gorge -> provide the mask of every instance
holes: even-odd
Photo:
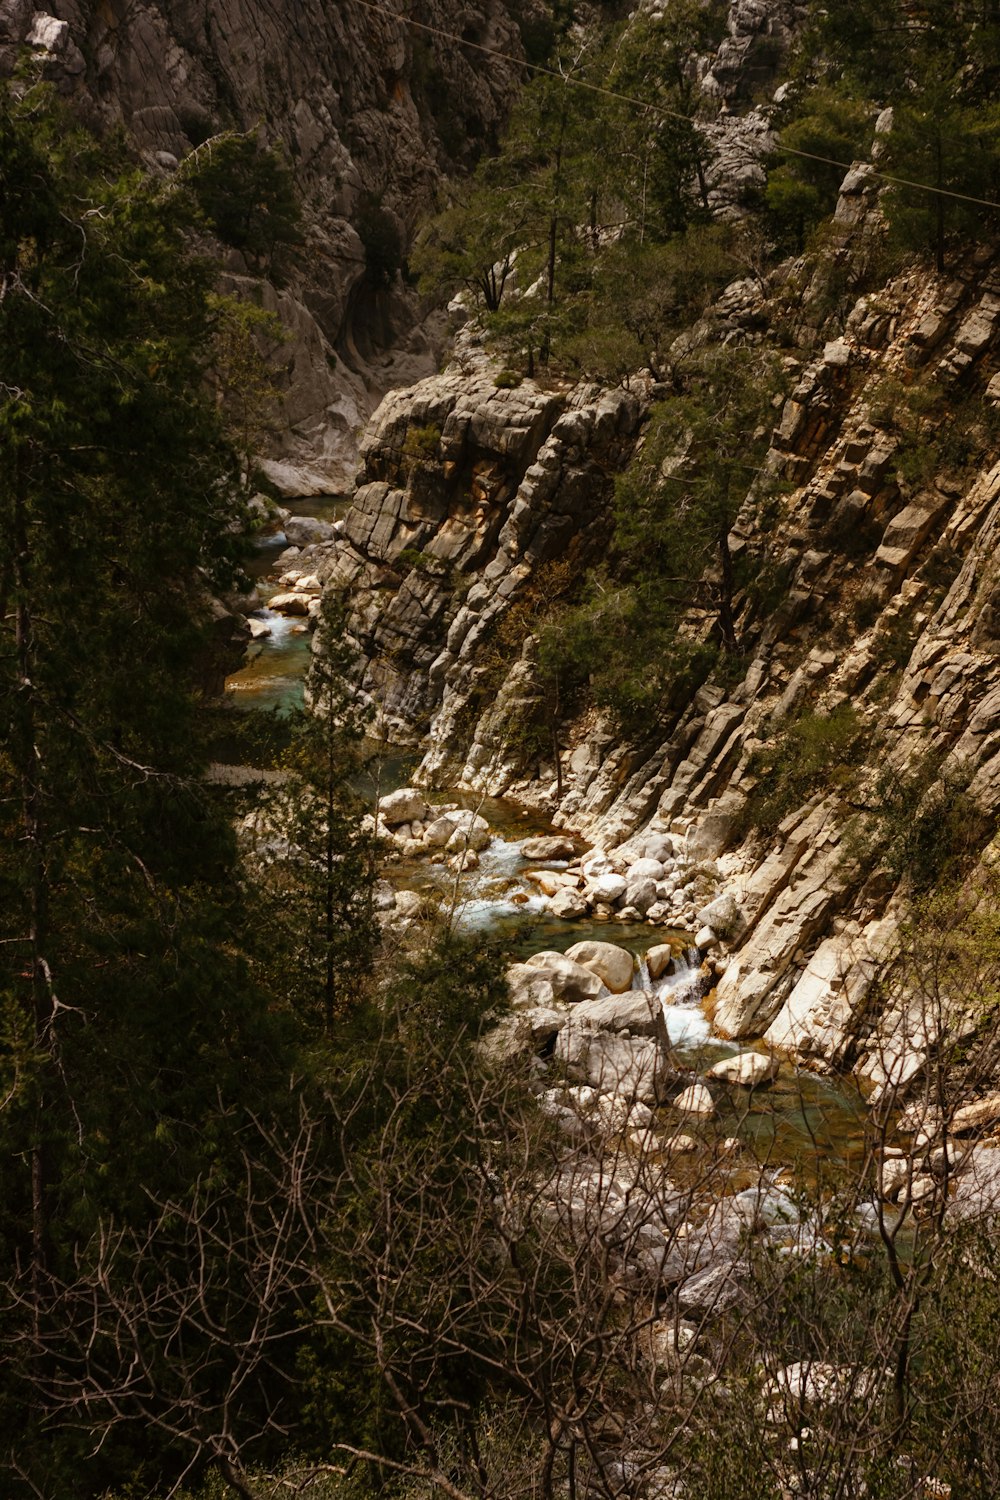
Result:
[[[1000,1481],[995,1222],[1000,1192],[996,829],[1000,785],[996,532],[1000,519],[1000,136],[990,95],[1000,71],[995,6],[661,0],[627,7],[426,1],[412,17],[368,1],[214,4],[0,0],[4,476],[0,484],[3,747],[3,1179],[0,1417],[11,1495],[248,1497],[704,1500],[992,1495]],[[205,702],[226,665],[230,700],[311,714],[238,717]],[[228,734],[266,771],[212,767]]]

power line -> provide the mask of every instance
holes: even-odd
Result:
[[[574,87],[672,119],[691,124],[690,117],[661,105],[582,79],[570,77],[558,70],[533,63],[484,44],[470,41],[452,32],[401,14],[373,0],[353,0],[360,6],[390,19],[514,65]],[[1000,211],[1000,202],[982,198],[881,171],[868,162],[863,162],[870,175],[885,183]],[[796,158],[836,167],[846,172],[858,165],[782,144],[779,140],[773,149]]]

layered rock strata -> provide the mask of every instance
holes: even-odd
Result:
[[[643,405],[637,392],[585,386],[547,390],[527,380],[514,389],[498,387],[490,377],[447,374],[387,396],[362,441],[363,470],[338,540],[327,546],[318,572],[326,587],[349,594],[348,625],[367,664],[362,686],[375,700],[382,725],[393,739],[411,742],[428,732],[432,749],[423,768],[426,781],[459,744],[457,725],[484,670],[483,656],[503,616],[549,565],[571,556],[582,569],[607,540],[613,473],[631,450]],[[504,716],[509,720],[518,677],[503,684]],[[530,668],[527,658],[520,668],[520,692],[531,700]],[[503,776],[495,757],[491,777]]]
[[[904,776],[930,752],[988,816],[1000,809],[1000,611],[996,561],[1000,516],[1000,465],[936,467],[926,460],[947,412],[966,411],[972,445],[981,451],[1000,393],[1000,270],[984,251],[943,277],[913,270],[848,304],[842,322],[817,343],[810,324],[830,286],[830,268],[787,267],[765,292],[743,281],[720,300],[715,336],[752,338],[783,309],[800,349],[787,360],[795,382],[778,415],[767,465],[787,490],[766,535],[749,504],[729,539],[734,550],[765,551],[787,581],[776,608],[761,616],[747,599],[739,628],[748,652],[744,678],[733,688],[707,681],[656,748],[617,744],[608,725],[587,721],[565,731],[559,778],[549,766],[527,782],[503,750],[502,723],[532,695],[531,641],[472,729],[462,722],[495,620],[528,585],[533,566],[564,549],[570,535],[602,536],[597,472],[634,440],[642,409],[633,393],[492,393],[487,385],[439,386],[393,397],[376,422],[348,543],[328,577],[352,588],[371,690],[381,692],[395,722],[431,732],[422,774],[430,778],[460,751],[466,783],[527,798],[607,853],[640,836],[667,836],[702,875],[697,900],[725,892],[741,913],[739,928],[726,942],[715,1024],[727,1036],[759,1037],[816,1067],[855,1066],[879,1091],[907,1082],[938,1043],[918,1005],[897,1001],[873,1032],[868,996],[892,951],[904,899],[884,872],[861,869],[851,846],[851,814],[840,791],[821,789],[766,838],[741,832],[741,814],[757,777],[755,756],[803,713],[826,715],[849,704],[868,758],[853,797],[863,808],[886,767]],[[482,409],[510,418],[510,434],[491,429],[487,455],[465,444],[467,472],[486,457],[494,490],[475,507],[421,494],[419,481],[404,486],[388,455],[401,452],[414,425],[443,420],[436,479],[460,473],[453,434],[485,431]],[[869,235],[878,191],[870,172],[859,168],[847,178],[833,229],[838,255]],[[430,568],[400,587],[390,572],[411,541],[476,573],[461,603]],[[913,390],[935,411],[922,429]]]

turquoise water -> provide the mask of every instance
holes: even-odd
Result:
[[[276,710],[283,713],[303,708],[303,685],[311,648],[311,634],[301,618],[284,617],[265,608],[255,612],[255,617],[265,620],[272,633],[251,645],[246,664],[226,680],[226,696],[236,709]],[[282,532],[274,532],[257,538],[254,556],[247,569],[264,601],[278,591],[276,568],[278,558],[288,545]],[[286,502],[284,507],[296,515],[332,521],[342,516],[349,503],[344,496],[306,497]]]

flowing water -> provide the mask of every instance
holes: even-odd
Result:
[[[721,1057],[731,1056],[742,1048],[711,1036],[697,952],[686,948],[686,935],[637,923],[566,921],[552,916],[540,894],[523,876],[529,865],[519,854],[523,839],[556,831],[544,819],[513,802],[453,789],[438,798],[476,811],[487,820],[495,837],[479,857],[478,868],[460,875],[424,859],[390,863],[383,873],[396,888],[422,891],[433,897],[460,929],[502,942],[512,958],[523,959],[543,949],[563,951],[582,940],[609,942],[627,948],[637,956],[634,986],[658,993],[676,1063],[696,1076]],[[864,1157],[866,1106],[853,1079],[819,1076],[785,1064],[772,1085],[749,1092],[735,1087],[720,1092],[717,1115],[706,1124],[685,1120],[684,1129],[709,1141],[735,1136],[759,1162],[796,1167],[815,1181],[822,1172],[849,1169]],[[311,637],[302,620],[270,612],[265,603],[255,616],[266,621],[272,632],[253,646],[251,659],[227,680],[227,692],[235,708],[277,709],[280,713],[301,707]],[[379,746],[357,789],[371,800],[409,782],[419,757],[416,752]],[[263,602],[278,590],[276,562],[287,544],[282,532],[259,538],[253,571]],[[331,495],[289,503],[292,513],[332,521],[344,514],[348,501]],[[643,960],[648,949],[668,941],[675,950],[674,972],[653,983]],[[565,869],[565,862],[551,861],[530,868]]]
[[[302,618],[283,616],[269,609],[266,602],[279,590],[277,579],[279,557],[289,545],[282,531],[277,530],[256,539],[255,552],[246,571],[255,581],[263,606],[252,614],[268,625],[271,633],[252,644],[246,664],[227,679],[226,692],[235,707],[287,711],[303,707],[303,684],[311,647],[311,633]],[[349,505],[346,497],[330,495],[290,501],[285,505],[293,514],[331,522],[342,517]],[[287,564],[292,568],[296,566],[294,559]]]

